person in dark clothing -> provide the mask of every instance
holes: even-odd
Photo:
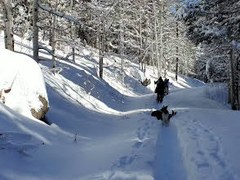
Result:
[[[158,83],[162,83],[163,81],[162,77],[160,76],[158,80],[153,82],[157,85]]]
[[[164,95],[168,95],[169,93],[169,87],[168,82],[169,84],[169,79],[165,78],[164,83]]]
[[[156,83],[155,93],[157,93],[157,102],[161,102],[160,103],[163,101],[164,95],[164,91],[165,87],[164,82],[161,76],[157,81],[154,81],[155,85]]]

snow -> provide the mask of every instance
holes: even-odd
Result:
[[[25,55],[21,54],[14,53],[8,50],[1,48],[0,51],[1,56],[0,63],[1,63],[0,70],[0,90],[6,90],[11,89],[10,93],[5,94],[6,101],[6,105],[11,108],[20,113],[33,118],[31,112],[31,108],[38,110],[42,107],[42,103],[39,101],[38,96],[40,95],[48,100],[45,86],[44,81],[41,70],[35,61],[34,61],[29,57]]]
[[[45,61],[40,64],[46,84],[50,107],[47,117],[52,124],[48,125],[28,117],[0,103],[0,179],[17,179],[24,180],[28,179],[61,180],[69,179],[92,180],[120,179],[153,180],[236,180],[240,179],[240,135],[239,131],[240,125],[239,118],[240,112],[231,110],[218,96],[210,96],[211,93],[224,93],[224,88],[215,88],[197,80],[186,77],[180,76],[178,82],[174,81],[174,74],[169,72],[170,84],[170,94],[165,97],[162,104],[157,104],[153,81],[157,79],[156,73],[152,67],[148,67],[145,74],[139,70],[137,65],[125,60],[126,65],[124,76],[120,78],[120,59],[110,56],[105,58],[104,79],[99,79],[98,72],[97,52],[92,52],[88,49],[83,49],[83,56],[77,56],[76,64],[65,61],[58,61],[57,65],[62,68],[62,73],[53,75],[51,71],[51,62]],[[150,115],[152,110],[158,109],[164,105],[168,105],[170,110],[174,110],[178,113],[172,118],[169,127],[163,126],[158,120]],[[152,84],[146,88],[138,81],[146,77],[151,78]],[[8,53],[1,50],[1,57],[8,57]],[[20,70],[25,70],[25,66],[19,65]],[[1,78],[0,84],[6,79]],[[16,54],[21,59],[22,55]]]

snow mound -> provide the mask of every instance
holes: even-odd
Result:
[[[30,118],[34,117],[41,120],[48,109],[48,99],[45,85],[42,73],[40,68],[38,64],[32,59],[28,56],[12,52],[8,50],[4,49],[0,49],[1,58],[0,61],[1,64],[0,69],[0,91],[2,92],[0,96],[3,103],[12,109]]]

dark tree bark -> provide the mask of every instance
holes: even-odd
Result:
[[[1,4],[3,4],[3,10],[4,26],[4,34],[5,48],[10,50],[13,51],[14,51],[14,45],[13,28],[13,18],[12,5],[11,0],[1,0]]]
[[[38,0],[34,0],[33,3],[33,59],[38,62],[39,60],[39,46],[38,39],[39,41],[38,34],[38,30],[39,32],[37,23],[38,21]]]

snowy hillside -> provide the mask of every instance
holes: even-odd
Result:
[[[178,82],[173,81],[174,74],[169,73],[170,83],[170,94],[165,97],[162,104],[156,104],[156,96],[153,92],[154,88],[153,80],[157,79],[152,67],[148,68],[145,76],[139,69],[137,65],[125,60],[125,75],[124,82],[120,76],[120,59],[113,57],[105,58],[104,81],[97,76],[98,68],[98,60],[97,53],[88,49],[83,49],[81,56],[77,56],[76,64],[70,62],[58,61],[57,66],[63,70],[58,74],[52,74],[50,61],[44,61],[40,64],[45,79],[50,107],[47,117],[51,125],[47,125],[40,121],[34,121],[12,110],[0,103],[0,179],[43,180],[64,180],[68,179],[79,180],[120,180],[128,180],[132,179],[143,180],[234,180],[240,179],[240,159],[238,155],[240,151],[239,112],[230,110],[226,104],[220,102],[218,97],[210,98],[209,94],[215,93],[214,86],[208,86],[201,82],[190,78],[180,77]],[[172,118],[169,126],[165,127],[154,117],[150,115],[153,110],[158,109],[164,105],[168,105],[170,109],[177,111],[177,115]],[[151,78],[152,84],[148,87],[143,87],[139,81],[143,77]]]

